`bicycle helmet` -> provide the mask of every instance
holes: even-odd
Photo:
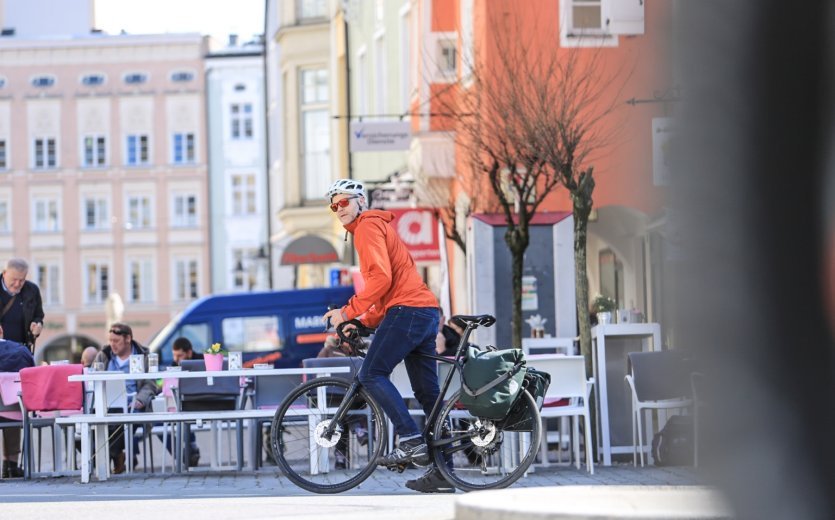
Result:
[[[328,190],[326,196],[331,201],[333,197],[338,194],[358,195],[365,198],[367,205],[368,199],[364,185],[359,181],[351,179],[339,179],[332,184]]]

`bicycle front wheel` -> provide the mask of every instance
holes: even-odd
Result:
[[[317,378],[298,387],[286,397],[277,410],[271,426],[270,439],[277,463],[290,480],[306,490],[317,493],[339,493],[359,485],[376,469],[377,460],[384,450],[387,437],[385,418],[378,404],[361,387],[354,397],[345,415],[336,425],[331,436],[327,433],[338,407],[347,394],[350,383],[342,379],[330,378]]]
[[[476,417],[469,413],[459,401],[460,392],[456,392],[446,403],[433,429],[433,454],[435,463],[447,480],[457,488],[468,491],[503,488],[509,486],[521,477],[532,463],[540,445],[542,424],[538,409],[533,399],[527,391],[523,391],[516,405],[522,407],[519,414],[511,414],[516,418],[499,421]]]

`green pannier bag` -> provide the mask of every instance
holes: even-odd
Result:
[[[538,409],[541,410],[544,402],[544,398],[551,381],[550,373],[539,371],[532,367],[527,367],[522,388],[527,391],[533,398]],[[524,403],[522,399],[522,393],[520,392],[518,397],[511,409],[502,426],[504,430],[511,431],[533,431],[533,423],[529,409]]]
[[[498,420],[505,419],[521,390],[525,374],[525,358],[521,349],[494,350],[480,351],[473,347],[469,347],[468,354],[461,373],[461,387],[460,402],[470,413],[477,417]]]

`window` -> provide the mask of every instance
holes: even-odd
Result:
[[[176,133],[173,135],[172,148],[173,164],[189,164],[195,162],[195,135],[192,133]]]
[[[83,204],[84,212],[82,228],[88,230],[101,230],[109,228],[108,202],[106,198],[101,196],[86,197]]]
[[[152,214],[151,201],[149,196],[142,195],[138,196],[129,196],[127,206],[126,229],[147,229],[151,227],[152,219]]]
[[[609,249],[604,249],[598,252],[600,294],[611,298],[617,303],[617,308],[621,308],[626,306],[624,288],[624,268],[622,263],[617,257],[613,251]]]
[[[8,169],[7,148],[6,139],[0,139],[0,169]]]
[[[57,166],[56,143],[56,138],[35,138],[34,143],[34,157],[33,164],[34,168],[39,169],[54,168]]]
[[[190,194],[175,194],[173,200],[173,210],[172,227],[197,227],[197,207],[196,203],[197,199],[196,195]]]
[[[232,273],[232,289],[251,289],[257,284],[256,273],[255,269],[249,269],[249,259],[254,258],[257,254],[257,250],[251,249],[232,249],[233,266]]]
[[[146,258],[130,260],[128,264],[128,275],[127,294],[129,302],[138,303],[148,303],[153,301],[152,289],[153,287],[153,272],[151,259]]]
[[[58,200],[53,198],[37,198],[33,200],[33,230],[37,232],[55,232],[60,231],[59,206]]]
[[[439,43],[440,49],[439,62],[439,68],[442,74],[447,75],[455,75],[457,64],[457,57],[456,42],[452,40],[441,40]]]
[[[175,261],[174,276],[174,299],[181,301],[195,299],[199,296],[198,291],[198,278],[197,261],[193,259],[179,259]]]
[[[139,165],[147,165],[149,162],[149,139],[147,135],[127,135],[127,145],[126,164],[130,166]]]
[[[45,88],[53,86],[55,82],[55,77],[48,75],[44,75],[42,76],[37,76],[32,78],[31,82],[32,86],[39,88]]]
[[[296,4],[297,6],[297,17],[298,21],[303,21],[311,19],[322,18],[326,17],[327,13],[326,8],[326,0],[297,0]]]
[[[129,73],[124,76],[124,82],[127,84],[131,84],[135,85],[145,83],[147,80],[147,75],[142,73]]]
[[[572,0],[571,4],[571,27],[573,30],[586,31],[602,31],[603,27],[602,8],[602,0]]]
[[[60,305],[60,290],[59,265],[56,263],[50,263],[48,264],[36,264],[34,269],[36,282],[39,287],[42,298],[43,305]]]
[[[105,79],[104,75],[100,74],[90,74],[82,77],[81,81],[82,85],[87,86],[97,86],[105,84]]]
[[[0,77],[0,89],[4,88],[6,84],[6,78],[4,77]]]
[[[230,105],[231,127],[231,137],[234,139],[251,139],[253,136],[253,124],[252,103],[236,103]]]
[[[106,165],[106,141],[104,136],[85,136],[83,143],[83,165],[86,167],[101,167]]]
[[[249,352],[266,352],[280,350],[282,346],[280,340],[277,316],[254,316],[252,317],[240,317],[226,318],[222,320],[223,345],[226,349],[231,350]]]
[[[7,233],[11,230],[10,217],[10,206],[8,200],[0,200],[0,233]]]
[[[330,119],[328,113],[328,78],[326,69],[310,69],[301,71],[302,94],[300,110],[302,127],[300,132],[302,136],[301,149],[301,169],[304,181],[303,186],[303,198],[307,200],[316,199],[321,199],[326,191],[331,178],[330,149]]]
[[[253,215],[257,213],[256,196],[256,179],[254,174],[234,174],[231,176],[232,190],[232,214],[238,216]]]
[[[194,78],[194,73],[187,71],[178,71],[171,74],[171,82],[191,82]]]
[[[90,304],[97,303],[104,303],[109,293],[109,265],[101,261],[89,261],[85,264],[84,277],[84,285],[86,289],[84,294],[85,302]]]

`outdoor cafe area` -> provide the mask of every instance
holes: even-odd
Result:
[[[23,461],[28,478],[75,475],[84,483],[112,477],[108,438],[113,426],[124,425],[128,439],[137,438],[138,452],[132,453],[134,442],[126,442],[127,470],[166,474],[175,472],[259,470],[267,461],[264,439],[274,412],[284,395],[306,378],[330,375],[349,378],[354,366],[308,366],[292,369],[240,368],[206,371],[202,361],[177,371],[162,370],[154,373],[84,372],[80,365],[54,365],[26,369],[19,374],[0,374],[2,397],[0,412],[6,419],[0,426],[23,426],[29,433],[24,433]],[[654,434],[672,414],[692,415],[697,435],[699,403],[694,406],[694,381],[685,362],[677,352],[660,350],[659,326],[651,323],[600,324],[592,329],[594,377],[586,378],[584,357],[576,355],[576,344],[543,337],[522,346],[529,352],[527,365],[552,374],[552,382],[542,412],[546,427],[537,464],[571,463],[593,473],[595,464],[609,465],[628,458],[641,465],[653,462],[649,449]],[[131,413],[126,404],[125,380],[155,379],[163,390],[146,413]],[[405,399],[412,397],[404,370],[396,370],[392,380]],[[198,466],[188,467],[189,431],[193,432],[201,457]],[[26,381],[25,371],[40,371],[36,380]],[[591,431],[591,409],[596,409],[596,431]]]

